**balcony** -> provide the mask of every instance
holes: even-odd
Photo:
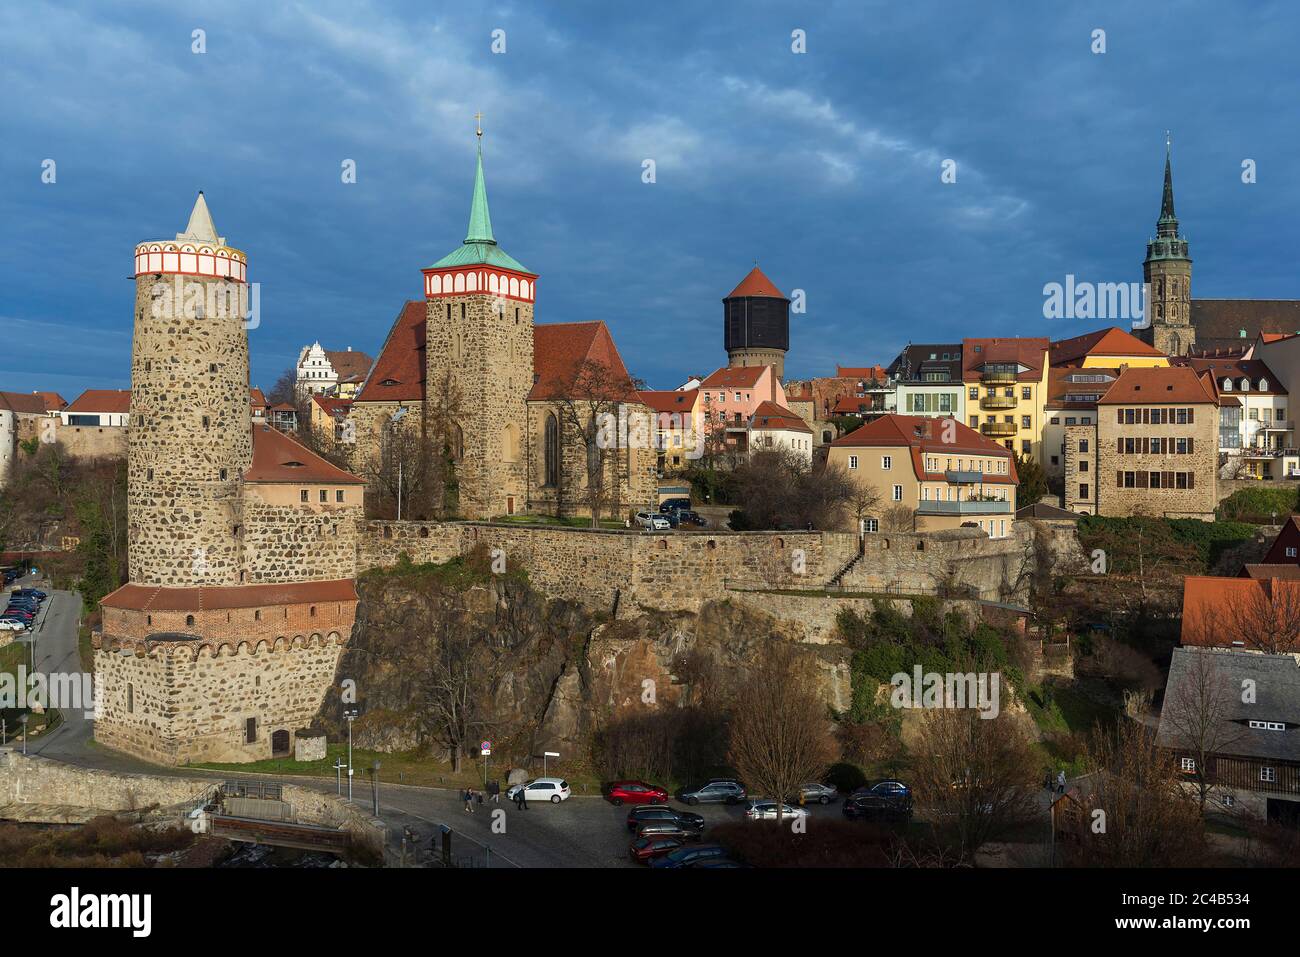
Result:
[[[981,380],[983,383],[990,384],[1014,385],[1017,381],[1017,374],[1015,370],[1007,369],[986,369],[981,372]]]
[[[921,501],[916,510],[919,515],[966,515],[1007,514],[1011,512],[1011,502],[996,500],[969,500],[965,501]]]
[[[1278,448],[1248,447],[1242,451],[1243,458],[1261,460],[1270,460],[1283,457],[1287,457],[1300,455],[1300,451],[1295,448]]]
[[[986,436],[1001,437],[1014,437],[1018,432],[1018,426],[1013,422],[996,422],[992,423],[985,423],[980,426],[981,433]]]
[[[1294,422],[1287,420],[1275,420],[1263,423],[1263,428],[1265,431],[1286,432],[1294,431]]]
[[[980,400],[980,408],[988,410],[999,410],[1012,409],[1016,408],[1018,401],[1014,396],[985,395]]]
[[[983,473],[977,471],[961,470],[949,470],[945,471],[945,479],[951,484],[977,484],[983,481]]]

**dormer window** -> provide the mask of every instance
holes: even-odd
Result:
[[[1226,378],[1223,380],[1222,387],[1223,391],[1228,392],[1232,391],[1232,382],[1230,378]]]
[[[1247,393],[1250,389],[1250,379],[1243,377],[1240,381],[1240,390]]]
[[[1259,379],[1258,387],[1259,391],[1267,391],[1269,387],[1268,379],[1264,378]]]
[[[380,384],[384,386],[395,386],[399,384],[398,380],[387,378],[382,380]]]

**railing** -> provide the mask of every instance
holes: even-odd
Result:
[[[1271,431],[1281,431],[1285,432],[1294,430],[1294,425],[1292,421],[1288,420],[1276,420],[1263,423],[1263,429]]]
[[[980,400],[980,407],[984,409],[1011,409],[1017,407],[1018,401],[1014,396],[985,395]]]
[[[986,370],[981,373],[981,381],[985,383],[994,384],[1014,384],[1017,380],[1017,372],[1010,370]]]
[[[921,514],[951,514],[955,515],[976,514],[1005,514],[1011,512],[1011,502],[999,500],[977,500],[947,501],[922,500],[917,507],[917,512]]]
[[[984,473],[976,471],[966,470],[945,470],[945,477],[948,482],[954,484],[976,484],[981,483],[984,479]]]
[[[1004,422],[996,423],[984,423],[980,428],[982,434],[987,435],[1006,437],[1017,435],[1018,429],[1017,424]]]
[[[1258,459],[1270,459],[1283,457],[1300,455],[1300,450],[1293,448],[1278,448],[1248,447],[1243,450],[1243,456],[1247,458]]]

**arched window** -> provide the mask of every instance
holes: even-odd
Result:
[[[1250,388],[1250,382],[1248,378],[1243,377],[1240,381],[1240,390],[1244,392],[1248,392]]]
[[[455,421],[449,422],[447,446],[447,451],[453,462],[458,463],[462,460],[464,452],[463,439],[463,432],[460,426]]]
[[[559,483],[559,463],[560,451],[558,422],[554,413],[550,413],[547,417],[544,430],[544,472],[543,485],[550,487],[556,487]]]

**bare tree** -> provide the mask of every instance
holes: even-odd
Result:
[[[736,486],[746,524],[753,529],[806,528],[826,529],[840,527],[843,515],[857,487],[841,467],[833,465],[814,466],[794,450],[784,447],[752,451],[747,461],[735,470]]]
[[[898,504],[888,507],[883,511],[880,521],[882,530],[896,532],[910,532],[915,530],[914,514],[912,510],[905,505]]]
[[[561,448],[565,448],[564,435],[571,437],[575,448],[580,446],[585,464],[585,497],[593,528],[598,528],[602,509],[608,502],[610,516],[616,516],[620,509],[619,498],[620,492],[619,469],[630,467],[629,450],[619,434],[619,420],[644,384],[612,369],[609,365],[587,358],[580,361],[572,380],[552,382],[552,393],[561,418]],[[560,485],[565,483],[564,455],[561,451]]]
[[[778,821],[782,802],[794,799],[802,785],[819,779],[838,754],[826,706],[819,693],[810,662],[791,644],[775,640],[768,643],[757,662],[738,690],[730,730],[729,759],[753,793],[769,796],[778,803]]]
[[[1191,775],[1195,782],[1202,812],[1214,787],[1209,768],[1215,755],[1229,751],[1245,737],[1242,728],[1229,720],[1233,691],[1227,677],[1219,665],[1216,651],[1187,648],[1189,665],[1183,670],[1182,681],[1172,689],[1163,706],[1162,721],[1171,731],[1176,748],[1191,755],[1196,765]]]
[[[423,683],[426,727],[431,736],[445,746],[452,761],[453,773],[459,773],[463,754],[468,750],[475,729],[482,723],[477,707],[484,690],[482,661],[477,660],[475,639],[467,628],[452,615],[442,615],[433,625],[435,634]]]
[[[981,846],[1029,820],[1034,812],[1036,792],[1036,759],[1023,729],[1007,714],[987,720],[975,709],[936,708],[925,712],[918,746],[913,750],[918,759],[913,773],[919,797],[935,812],[935,826],[942,845],[951,849],[959,858],[969,863]]]
[[[1061,855],[1067,864],[1096,867],[1164,867],[1195,866],[1204,862],[1204,821],[1198,802],[1182,785],[1172,753],[1156,745],[1154,731],[1139,722],[1121,719],[1113,730],[1095,730],[1086,756],[1092,772],[1084,781],[1077,798],[1067,798],[1077,809],[1062,829],[1069,840]]]
[[[1206,612],[1201,613],[1194,623],[1208,644],[1229,644],[1234,641],[1242,641],[1246,647],[1270,654],[1286,654],[1300,648],[1300,582],[1281,579],[1251,580],[1254,587],[1235,589],[1228,597],[1217,622],[1206,621]],[[1221,638],[1214,640],[1214,629],[1216,625]]]
[[[854,481],[848,499],[848,507],[854,518],[854,531],[860,530],[862,521],[869,517],[877,517],[883,500],[880,490],[874,486]]]

